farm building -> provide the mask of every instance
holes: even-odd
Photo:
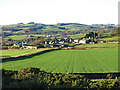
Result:
[[[95,44],[95,42],[89,42],[89,44]]]
[[[59,40],[53,40],[54,45],[55,44],[58,44],[59,42]]]
[[[15,43],[14,42],[13,46],[17,46],[19,44]]]
[[[37,46],[23,46],[20,48],[25,49],[37,49]]]
[[[48,44],[47,40],[46,42],[45,40],[45,44]]]
[[[70,43],[74,42],[74,39],[67,39],[67,42]]]
[[[58,43],[63,44],[64,44],[64,41],[61,41]]]
[[[74,43],[79,43],[79,41],[80,40],[76,39],[75,38]]]
[[[55,42],[49,41],[49,44],[53,44]]]
[[[83,39],[78,42],[81,44],[86,44],[86,39]]]

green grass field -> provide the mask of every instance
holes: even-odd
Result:
[[[39,34],[30,34],[33,36],[38,37],[42,36],[40,37],[45,36],[49,36],[51,35]]]
[[[24,33],[26,32],[22,30],[20,31],[12,32],[15,33]]]
[[[114,40],[118,40],[120,38],[116,36],[113,37],[107,38],[102,38],[102,40],[108,40],[106,41]]]
[[[84,35],[82,34],[77,34],[73,35],[66,35],[69,36],[72,38],[77,38],[84,37]]]
[[[118,44],[116,43],[99,43],[95,44],[88,44],[82,45],[84,44],[80,45],[76,45],[75,47],[118,47]]]
[[[48,50],[48,48],[44,48],[46,49],[26,49],[12,50],[2,50],[2,55],[4,56],[8,56],[6,55],[13,57],[26,54],[37,52],[45,50]]]
[[[49,52],[39,55],[35,56],[31,58],[15,60],[11,61],[3,62],[2,65],[3,68],[9,70],[20,70],[21,68],[25,68],[31,66],[36,67],[49,72],[58,73],[103,73],[114,72],[118,72],[118,49],[116,48],[112,48],[114,49],[96,49],[78,50],[58,50]]]
[[[7,36],[10,38],[16,40],[21,40],[26,38],[28,37],[25,37],[29,35],[13,35],[11,36]]]
[[[21,40],[26,38],[30,38],[26,36],[30,36],[28,35],[13,35],[11,36],[7,36],[10,38],[16,40]],[[40,34],[36,35],[38,34],[30,34],[35,37],[45,36],[49,36],[51,35]]]
[[[40,30],[47,31],[64,31],[64,30],[56,28],[45,28],[47,29],[42,29]]]

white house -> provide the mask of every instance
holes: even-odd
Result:
[[[19,44],[15,43],[12,45],[15,46]]]
[[[45,44],[47,44],[47,41],[45,41]]]
[[[64,41],[61,41],[58,43],[63,44],[64,44]]]
[[[79,40],[77,39],[74,40],[75,43],[79,43]]]
[[[81,44],[86,44],[86,39],[83,39],[78,42]]]
[[[35,46],[24,46],[21,48],[26,49],[37,49],[37,47]]]
[[[52,40],[51,42],[50,40],[49,44],[53,44]]]

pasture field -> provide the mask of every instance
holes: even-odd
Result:
[[[40,30],[47,31],[65,31],[63,29],[59,29],[56,27],[52,28],[49,26],[45,26],[47,27]]]
[[[68,28],[68,31],[78,31],[82,29],[86,29],[88,28],[83,26],[79,27],[75,25],[65,25],[66,28]]]
[[[111,36],[112,33],[110,32],[106,33],[104,33],[103,36]]]
[[[29,53],[39,52],[44,50],[48,50],[48,48],[43,48],[45,49],[25,49],[11,50],[2,50],[2,55],[4,56],[8,56],[15,57],[20,55],[31,54]]]
[[[56,28],[45,28],[47,29],[42,29],[40,30],[47,31],[64,31],[64,30]]]
[[[42,36],[40,37],[45,36],[49,36],[51,35],[39,34],[30,34],[33,36],[38,37]]]
[[[73,38],[77,38],[84,37],[84,34],[77,34],[73,35],[66,35],[72,37]]]
[[[42,70],[43,70],[54,73],[103,73],[114,72],[118,72],[118,50],[117,48],[114,48],[110,49],[95,49],[77,50],[57,50],[49,52],[34,56],[35,57],[30,57],[23,59],[21,58],[16,60],[2,62],[2,68],[9,70],[20,70],[21,68],[25,68],[30,66],[34,67],[39,68]]]
[[[79,45],[74,46],[76,47],[118,47],[118,44],[116,43],[99,43],[95,44],[87,44],[83,45],[85,44]]]
[[[25,31],[21,30],[22,31],[16,31],[12,33],[25,33]]]
[[[12,31],[1,31],[4,32],[8,32],[8,33]]]
[[[112,37],[106,38],[102,38],[102,40],[108,40],[106,41],[115,40],[119,40],[120,38],[116,36]]]
[[[31,38],[26,36],[30,36],[28,35],[13,35],[11,36],[7,36],[10,38],[16,40],[21,40],[27,38]],[[40,34],[36,35],[38,34],[30,34],[35,37],[39,37],[42,36],[40,37],[45,36],[49,36],[51,35]]]
[[[27,38],[28,35],[13,35],[11,36],[7,36],[10,38],[16,40],[21,40]]]

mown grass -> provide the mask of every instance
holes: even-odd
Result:
[[[9,70],[20,70],[21,68],[25,68],[31,66],[39,68],[41,68],[41,70],[43,70],[55,73],[103,73],[114,72],[118,72],[118,50],[117,48],[113,48],[111,49],[96,49],[78,50],[59,50],[48,52],[43,54],[28,58],[24,59],[21,58],[21,59],[11,61],[3,62],[2,65],[3,68]]]

